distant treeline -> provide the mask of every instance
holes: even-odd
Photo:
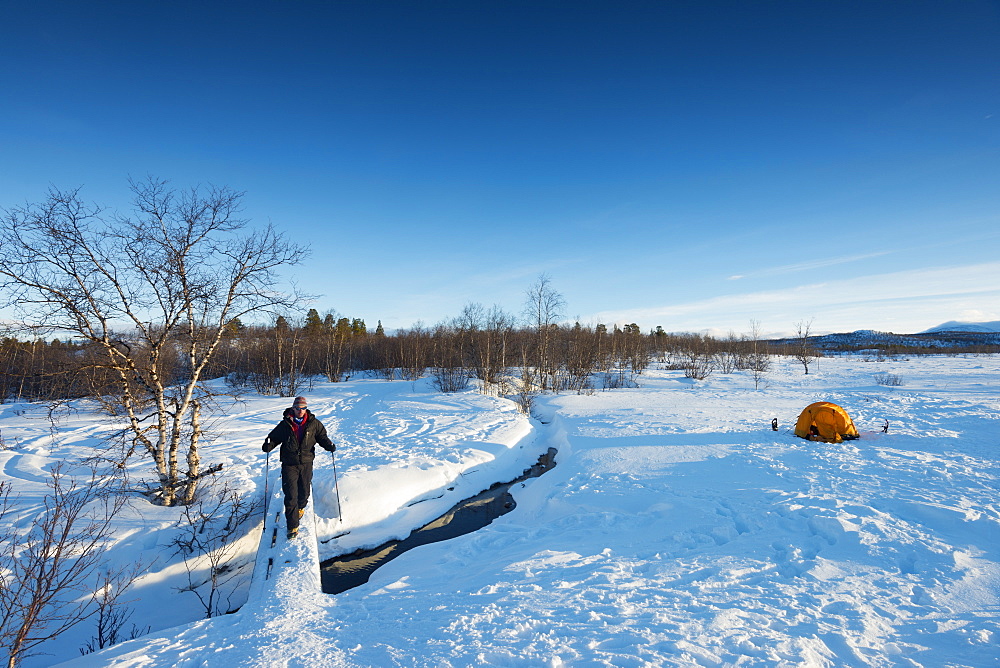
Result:
[[[483,392],[520,397],[527,408],[531,395],[541,392],[580,392],[634,386],[639,375],[652,364],[684,371],[688,378],[703,379],[709,375],[749,369],[758,374],[767,372],[770,356],[789,356],[807,360],[827,354],[858,354],[877,359],[899,355],[1000,353],[1000,346],[985,336],[938,336],[877,333],[767,340],[732,334],[724,338],[688,333],[667,333],[662,327],[643,333],[637,324],[613,325],[551,324],[543,328],[521,325],[510,314],[472,304],[456,319],[430,327],[416,326],[386,334],[380,322],[371,332],[363,319],[320,315],[314,309],[297,321],[280,316],[271,326],[245,325],[238,320],[231,321],[204,378],[224,378],[233,389],[250,388],[262,394],[292,396],[306,389],[317,378],[335,382],[362,375],[411,381],[428,375],[440,391],[456,391],[466,388],[471,380],[478,379]],[[62,340],[21,340],[10,337],[0,339],[0,402],[91,397],[102,399],[113,414],[118,379],[98,347]],[[181,344],[158,360],[160,375],[178,383],[188,376]],[[138,338],[121,331],[118,345],[131,348],[141,345]]]

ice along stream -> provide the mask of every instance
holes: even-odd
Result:
[[[517,478],[508,482],[495,484],[485,491],[461,501],[444,514],[412,532],[405,539],[388,542],[378,547],[328,559],[320,564],[323,593],[336,594],[366,583],[376,569],[407,551],[419,546],[464,535],[485,527],[495,519],[513,510],[516,504],[510,490],[515,485],[527,479],[537,477],[555,467],[556,448],[550,448],[536,463]]]

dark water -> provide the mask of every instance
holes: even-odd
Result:
[[[535,464],[516,479],[505,483],[496,483],[489,489],[458,503],[446,513],[424,526],[415,530],[406,539],[390,542],[378,547],[332,558],[320,563],[322,590],[329,594],[337,594],[367,582],[377,568],[407,551],[415,547],[452,538],[472,532],[488,525],[495,519],[513,510],[516,504],[509,490],[512,486],[529,478],[538,477],[555,466],[556,449],[550,448]]]

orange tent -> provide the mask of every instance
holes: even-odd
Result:
[[[816,402],[806,407],[799,416],[794,432],[796,436],[806,439],[834,443],[859,438],[859,435],[850,417],[843,408],[835,404],[827,402]]]

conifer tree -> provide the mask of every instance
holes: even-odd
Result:
[[[312,308],[308,312],[305,319],[305,323],[304,327],[307,334],[312,335],[318,334],[322,331],[323,323],[316,309]]]
[[[337,320],[336,327],[336,336],[337,340],[341,341],[350,337],[351,331],[350,320],[346,317],[342,317]]]

